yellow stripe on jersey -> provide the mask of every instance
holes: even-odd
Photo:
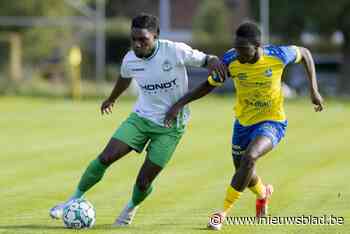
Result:
[[[299,47],[295,46],[291,46],[291,48],[295,49],[296,53],[295,63],[299,63],[300,62],[302,58],[301,53]]]
[[[211,86],[219,87],[220,86],[224,83],[220,82],[218,82],[213,79],[211,75],[209,76],[208,77],[208,81]]]

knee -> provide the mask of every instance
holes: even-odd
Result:
[[[247,153],[242,157],[240,165],[246,169],[250,170],[254,168],[256,163],[256,157],[254,157],[254,155],[250,153]]]
[[[101,163],[107,166],[111,165],[114,162],[120,157],[121,153],[118,149],[114,149],[106,148],[98,157]]]
[[[149,180],[142,178],[144,179],[138,179],[136,182],[136,184],[138,188],[141,192],[146,192],[149,188],[151,186],[151,182]]]
[[[101,153],[98,157],[99,161],[103,164],[107,166],[109,166],[111,163],[111,159],[108,155],[102,154]]]

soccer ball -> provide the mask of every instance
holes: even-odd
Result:
[[[64,226],[68,228],[79,229],[86,228],[90,228],[95,224],[96,218],[95,210],[91,203],[89,201],[82,199],[77,199],[72,202],[64,208],[63,213],[63,218]]]

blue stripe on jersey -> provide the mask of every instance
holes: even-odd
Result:
[[[271,56],[277,57],[278,58],[286,65],[295,61],[297,57],[297,53],[295,49],[293,47],[289,46],[278,46],[270,45],[263,48],[266,55]]]
[[[282,61],[285,65],[295,62],[297,58],[297,51],[291,46],[278,46],[271,45],[263,47],[265,55],[270,56],[276,57]],[[227,67],[231,63],[237,59],[237,52],[233,49],[229,49],[223,56],[222,61]]]
[[[237,54],[235,50],[233,49],[228,50],[223,56],[222,61],[222,62],[227,66],[232,62],[237,59]]]

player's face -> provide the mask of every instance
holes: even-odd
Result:
[[[146,29],[134,28],[132,28],[131,33],[131,45],[134,52],[137,57],[141,58],[145,58],[151,55],[153,51],[155,46],[155,42],[157,38],[157,34]]]
[[[259,49],[255,46],[250,44],[251,45],[241,46],[236,46],[235,48],[238,56],[237,58],[239,62],[244,64],[245,63],[251,63],[256,59],[257,49]]]

